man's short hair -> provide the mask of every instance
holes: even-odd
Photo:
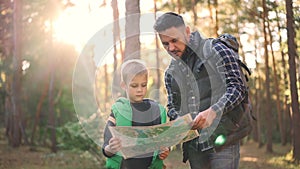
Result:
[[[131,59],[124,62],[121,67],[121,80],[127,84],[136,76],[139,75],[148,75],[148,70],[145,64],[142,60],[136,59]]]
[[[154,29],[158,32],[164,31],[172,27],[176,27],[177,28],[181,26],[185,25],[184,21],[181,15],[178,14],[173,12],[169,12],[165,13],[159,17],[158,18],[155,23],[154,25]]]

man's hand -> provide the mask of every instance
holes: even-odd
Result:
[[[161,151],[159,155],[159,159],[163,160],[166,159],[170,152],[170,149],[167,147],[163,147],[165,148],[161,148],[160,151]]]
[[[109,140],[109,145],[106,146],[105,149],[107,155],[111,156],[115,154],[119,151],[120,151],[122,146],[121,141],[119,138],[113,137]]]
[[[192,128],[190,128],[194,130],[197,129],[202,129],[210,126],[215,118],[216,118],[216,112],[210,108],[208,109],[207,109],[201,112],[197,115],[193,121]]]

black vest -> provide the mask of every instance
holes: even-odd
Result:
[[[208,108],[219,100],[220,97],[224,94],[226,89],[225,82],[225,78],[220,75],[218,68],[214,65],[221,59],[213,51],[212,56],[206,56],[203,52],[203,46],[205,42],[205,39],[200,38],[196,39],[197,44],[191,47],[187,47],[183,55],[182,59],[172,61],[168,69],[167,68],[168,73],[172,75],[171,87],[175,108],[179,113],[180,116],[191,112],[193,118],[200,112]],[[217,112],[217,117],[211,126],[198,132],[202,135],[198,141],[201,142],[208,140],[214,142],[217,136],[222,134],[228,137],[226,145],[237,141],[246,135],[251,131],[251,126],[245,114],[245,109],[243,101],[242,103],[229,112]],[[242,134],[238,132],[243,132]],[[202,136],[207,135],[207,137]]]

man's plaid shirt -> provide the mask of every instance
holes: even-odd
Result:
[[[218,72],[224,74],[226,86],[226,91],[220,99],[215,104],[211,105],[212,109],[217,112],[221,113],[225,113],[231,110],[241,103],[244,99],[246,95],[246,87],[242,79],[243,73],[241,73],[240,67],[237,59],[233,50],[229,48],[221,42],[217,42],[213,44],[213,49],[220,58],[220,62],[219,60],[217,64],[216,62],[214,66],[218,67],[217,71],[224,70],[223,72]],[[173,76],[167,71],[165,73],[165,84],[168,96],[168,105],[167,103],[168,110],[168,114],[171,119],[175,119],[177,116],[177,112],[175,109],[175,103],[171,88]],[[182,56],[182,59],[184,62],[187,56]],[[222,67],[222,69],[218,68]]]

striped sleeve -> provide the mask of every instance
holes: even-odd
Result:
[[[246,87],[242,79],[243,74],[239,66],[238,61],[233,50],[229,48],[221,42],[216,42],[213,47],[217,54],[221,59],[221,61],[217,63],[218,71],[225,71],[223,72],[218,72],[225,75],[226,90],[222,97],[218,100],[218,102],[213,105],[212,104],[212,109],[216,111],[217,112],[223,112],[225,113],[231,110],[241,103],[244,99],[246,94]]]
[[[104,134],[104,142],[102,148],[102,153],[103,151],[104,156],[109,157],[105,152],[104,149],[108,144],[109,146],[109,141],[112,137],[112,135],[108,128],[108,126],[116,126],[114,114],[111,112],[110,116],[109,116],[105,127]]]
[[[176,110],[176,107],[174,95],[173,95],[171,87],[172,85],[172,78],[173,78],[171,74],[167,71],[165,73],[165,79],[164,77],[165,82],[165,86],[167,93],[167,105],[168,111],[167,109],[167,114],[170,119],[171,120],[175,120],[178,116],[178,114]]]

